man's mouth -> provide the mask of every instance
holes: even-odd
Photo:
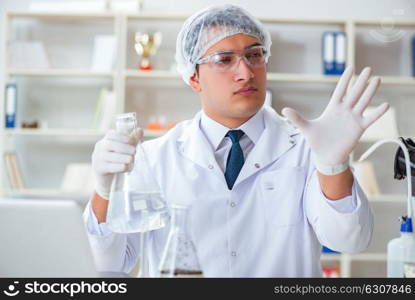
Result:
[[[257,92],[257,89],[255,87],[251,86],[248,86],[244,87],[236,91],[234,94],[243,95],[251,95]]]

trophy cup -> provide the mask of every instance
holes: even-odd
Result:
[[[155,32],[154,34],[150,34],[137,32],[135,34],[135,49],[138,55],[141,56],[141,61],[139,67],[140,70],[152,70],[153,68],[150,61],[150,56],[154,55],[156,51],[161,44],[162,36],[161,32]]]

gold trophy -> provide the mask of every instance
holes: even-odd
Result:
[[[161,32],[155,32],[154,34],[150,34],[137,32],[135,34],[135,49],[138,55],[141,56],[141,60],[139,68],[141,70],[146,70],[144,71],[152,70],[153,68],[150,61],[150,56],[155,55],[156,51],[161,44],[162,36]]]

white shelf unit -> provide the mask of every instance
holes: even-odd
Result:
[[[131,56],[131,46],[128,39],[130,27],[132,23],[152,22],[157,24],[172,22],[180,23],[185,20],[188,16],[172,15],[143,14],[137,15],[109,14],[82,14],[15,12],[8,12],[6,16],[2,42],[5,50],[5,64],[2,69],[6,82],[12,78],[23,78],[27,80],[39,78],[90,78],[110,80],[117,97],[117,112],[125,112],[131,97],[126,93],[130,85],[143,81],[158,85],[179,84],[182,89],[184,84],[178,74],[166,68],[157,68],[151,72],[140,71],[132,67]],[[48,22],[69,22],[74,23],[90,21],[103,21],[112,23],[117,42],[117,55],[114,68],[109,72],[92,71],[86,68],[18,69],[8,65],[8,47],[12,39],[12,21],[18,19],[31,19]],[[365,26],[377,26],[381,20],[319,19],[285,19],[259,18],[263,23],[270,26],[308,26],[333,27],[346,32],[348,38],[347,47],[347,64],[356,67],[356,29]],[[4,129],[4,95],[1,95],[0,114],[0,135],[2,139],[0,146],[0,153],[3,154],[11,137],[42,137],[50,139],[51,143],[56,142],[56,137],[79,138],[86,137],[90,139],[89,143],[93,145],[104,132],[84,128],[16,129]],[[270,70],[268,74],[268,83],[273,84],[319,84],[328,85],[332,91],[339,77],[322,75],[321,71],[312,73],[291,72]],[[374,251],[352,255],[346,254],[323,254],[322,263],[340,263],[342,277],[349,277],[354,274],[352,268],[352,262],[372,262],[384,264],[386,259],[386,253]],[[19,196],[52,196],[65,195],[57,188],[29,188],[22,190],[11,190],[5,187],[5,180],[0,173],[0,189],[4,195]],[[415,87],[415,79],[409,75],[397,76],[385,76],[381,75],[383,86],[404,86]],[[370,201],[375,205],[404,205],[405,195],[381,195]],[[145,130],[145,137],[152,138],[161,136],[166,131],[155,131]],[[393,25],[415,28],[415,22],[394,21]],[[66,196],[77,196],[88,197],[88,195],[76,195],[66,194]],[[169,55],[168,59],[173,62],[173,56]],[[3,168],[3,159],[0,165]]]

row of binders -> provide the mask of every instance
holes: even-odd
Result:
[[[328,31],[323,33],[322,42],[322,50],[323,66],[323,70],[325,75],[341,75],[345,69],[346,63],[346,34],[343,32],[334,32]]]
[[[328,31],[323,33],[322,40],[322,49],[323,71],[324,75],[340,75],[344,72],[346,64],[346,55],[347,51],[346,38],[346,34],[343,32]],[[415,77],[415,35],[411,41],[411,50],[412,72],[412,76]]]

